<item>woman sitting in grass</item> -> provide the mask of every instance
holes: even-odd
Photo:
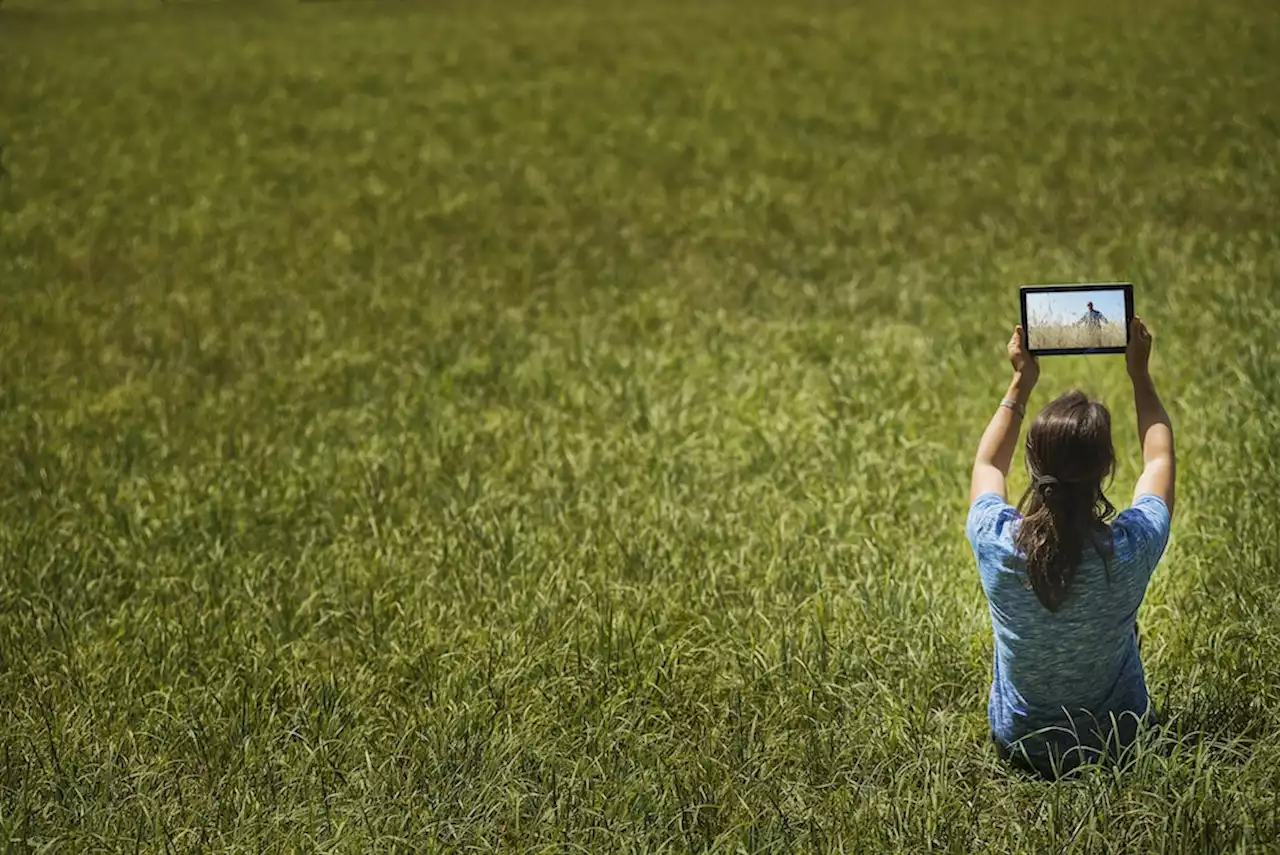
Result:
[[[1029,428],[1025,459],[1032,481],[1017,510],[1006,501],[1006,481],[1027,403],[1039,376],[1039,361],[1026,351],[1020,325],[1007,346],[1014,373],[1008,392],[980,439],[972,474],[966,532],[975,552],[993,627],[995,650],[988,716],[999,756],[1051,778],[1093,759],[1113,758],[1135,738],[1138,723],[1155,721],[1139,653],[1136,618],[1150,578],[1167,544],[1174,501],[1175,458],[1170,420],[1157,395],[1148,368],[1152,337],[1141,320],[1134,318],[1126,360],[1133,387],[1144,466],[1131,507],[1114,518],[1115,509],[1103,493],[1104,481],[1114,473],[1114,457],[1109,410],[1078,391],[1070,391],[1043,407]]]

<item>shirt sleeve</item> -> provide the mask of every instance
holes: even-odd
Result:
[[[986,492],[976,498],[970,506],[966,523],[966,535],[976,555],[980,553],[983,545],[1001,539],[1005,525],[1015,512],[1002,496],[993,492]]]
[[[1131,507],[1121,513],[1113,525],[1113,532],[1118,528],[1127,540],[1136,566],[1149,579],[1165,550],[1170,535],[1171,517],[1167,504],[1159,497],[1152,494],[1144,494],[1136,499]]]

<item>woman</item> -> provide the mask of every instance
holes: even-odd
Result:
[[[1133,387],[1144,466],[1131,507],[1118,515],[1102,489],[1114,471],[1114,457],[1108,408],[1074,390],[1045,405],[1028,430],[1025,457],[1032,483],[1016,509],[1006,501],[1006,480],[1028,400],[1040,374],[1038,360],[1026,351],[1022,327],[1017,326],[1007,348],[1014,378],[980,440],[972,473],[967,534],[975,552],[996,640],[988,716],[999,756],[1052,778],[1085,762],[1111,757],[1134,739],[1139,721],[1155,721],[1138,648],[1136,616],[1150,578],[1167,542],[1174,503],[1175,464],[1172,429],[1148,371],[1152,337],[1140,318],[1134,318],[1125,361]]]

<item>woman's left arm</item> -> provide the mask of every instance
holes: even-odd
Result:
[[[973,466],[969,499],[970,503],[983,493],[994,492],[1006,497],[1006,481],[1028,402],[1039,375],[1039,361],[1025,348],[1023,329],[1018,324],[1008,345],[1008,355],[1013,368],[1013,375],[1005,397],[988,424],[979,442]]]

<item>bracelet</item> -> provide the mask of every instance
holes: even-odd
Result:
[[[1000,402],[1000,406],[1007,408],[1016,413],[1019,417],[1024,418],[1026,414],[1025,407],[1017,403],[1015,400],[1006,398]]]

